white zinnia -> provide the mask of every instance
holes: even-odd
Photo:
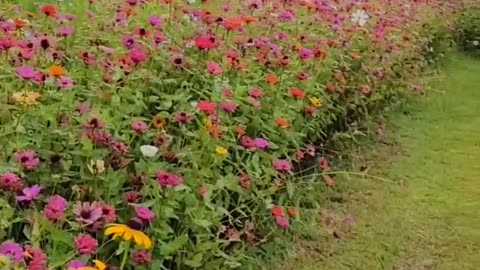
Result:
[[[159,150],[157,147],[150,145],[142,145],[140,148],[140,150],[143,156],[148,157],[152,157],[156,155]]]
[[[351,21],[355,24],[359,24],[357,25],[363,26],[367,23],[369,19],[369,15],[363,10],[358,10],[352,14],[352,16]]]
[[[472,42],[474,46],[478,46],[480,44],[478,40],[475,40]]]

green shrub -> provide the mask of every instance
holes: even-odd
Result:
[[[480,8],[471,8],[462,12],[456,22],[455,27],[456,37],[456,41],[459,47],[464,51],[468,53],[473,55],[480,56]]]

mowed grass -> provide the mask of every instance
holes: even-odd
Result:
[[[368,151],[368,158],[356,160],[357,165],[369,167],[367,174],[382,178],[358,177],[351,176],[337,181],[343,191],[341,195],[347,202],[342,204],[332,203],[328,207],[339,213],[352,213],[358,222],[352,234],[337,239],[325,233],[325,224],[319,225],[319,234],[312,240],[299,240],[291,252],[290,259],[283,263],[285,269],[326,269],[337,270],[348,269],[371,270],[380,269],[413,270],[431,269],[440,270],[457,270],[480,269],[480,61],[456,54],[443,70],[427,95],[415,99],[414,104],[392,114],[389,120],[389,139],[394,145],[375,146],[371,149],[362,149],[362,156]]]

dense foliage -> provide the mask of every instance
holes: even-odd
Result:
[[[453,7],[443,1],[377,0],[325,1],[307,0],[195,1],[89,0],[38,4],[24,0],[17,5],[3,3],[0,7],[0,88],[0,213],[1,263],[9,269],[106,269],[180,269],[220,269],[241,267],[245,250],[267,241],[272,231],[288,228],[303,219],[301,188],[319,183],[331,187],[335,180],[326,177],[299,185],[298,163],[320,156],[317,171],[329,171],[328,160],[319,153],[315,143],[368,114],[376,107],[404,93],[422,91],[413,80],[427,63],[426,52],[439,29],[445,29],[448,21],[433,14],[440,13],[447,17]]]
[[[458,46],[464,51],[471,54],[475,55],[480,56],[480,7],[469,7],[463,11],[456,22],[456,37]]]

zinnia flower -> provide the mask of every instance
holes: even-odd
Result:
[[[29,203],[37,199],[40,194],[42,187],[39,185],[33,185],[35,186],[25,188],[22,190],[22,194],[24,195],[20,195],[16,196],[16,200],[19,202]]]
[[[208,61],[207,65],[207,69],[210,74],[215,75],[220,75],[223,71],[223,70],[219,64],[213,61]]]
[[[145,250],[137,250],[132,253],[131,257],[135,264],[139,265],[143,265],[148,264],[151,260],[151,253]]]
[[[225,148],[220,146],[217,146],[215,151],[216,151],[217,154],[223,157],[227,156],[229,153],[228,154],[228,149]]]
[[[97,260],[92,260],[93,264],[94,262],[95,267],[81,267],[76,270],[105,270],[107,269],[107,265],[101,261]]]
[[[29,66],[21,66],[23,67],[18,67],[16,70],[17,75],[24,79],[31,79],[35,77],[37,73],[33,67]]]
[[[214,36],[208,35],[204,35],[206,36],[200,36],[196,38],[195,39],[195,44],[199,49],[203,50],[207,50],[212,49],[216,47],[216,40]]]
[[[151,210],[146,207],[136,207],[135,210],[136,216],[143,221],[147,223],[150,222],[154,219],[155,215]]]
[[[183,184],[183,179],[179,176],[175,174],[166,172],[162,170],[159,170],[156,175],[157,182],[163,187],[175,187],[180,185]]]
[[[292,170],[293,168],[292,164],[287,160],[281,159],[277,159],[273,161],[273,164],[276,170],[280,172],[287,172]]]
[[[8,172],[7,172],[0,175],[0,189],[2,189],[8,191],[15,191],[19,190],[23,187],[23,183],[20,177],[14,173]]]
[[[141,134],[145,133],[148,128],[147,124],[145,122],[138,120],[136,120],[131,123],[131,127],[137,134]]]
[[[59,195],[55,195],[50,198],[48,202],[45,206],[43,211],[45,216],[49,219],[54,221],[62,218],[66,210],[67,206],[67,202],[64,198]]]
[[[150,145],[142,145],[141,147],[140,145],[140,150],[143,156],[148,157],[153,157],[158,153],[159,149],[158,147]]]
[[[15,154],[16,161],[22,165],[25,169],[30,170],[34,169],[38,166],[40,161],[35,152],[34,151],[26,150],[22,150],[24,151],[20,151]]]
[[[8,241],[9,242],[4,242],[0,247],[0,254],[6,256],[10,257],[11,260],[16,263],[20,263],[23,259],[23,249],[21,245],[14,242]]]
[[[203,112],[210,115],[215,113],[216,109],[216,104],[210,101],[202,100],[203,101],[199,101],[196,106],[197,106],[198,109]]]
[[[24,106],[28,106],[33,105],[38,103],[38,101],[37,101],[41,96],[41,94],[31,91],[27,91],[29,92],[17,92],[12,94],[12,98],[16,104],[18,104]]]
[[[73,212],[76,217],[76,220],[80,223],[84,225],[90,225],[94,223],[99,220],[102,216],[102,208],[95,202],[89,203],[91,202],[77,202],[73,207]]]
[[[150,238],[146,234],[139,230],[135,229],[123,224],[108,224],[104,233],[106,236],[113,235],[113,239],[120,238],[127,242],[132,240],[136,244],[146,249],[151,249],[153,244]],[[133,224],[136,222],[129,222]]]
[[[48,70],[48,74],[55,77],[59,77],[64,76],[66,72],[64,68],[58,65],[53,65],[55,66],[51,66]]]
[[[76,236],[74,240],[76,250],[81,254],[84,255],[94,255],[98,246],[98,241],[90,235],[81,234],[77,236]]]
[[[28,270],[47,270],[47,257],[45,253],[42,250],[28,246],[27,246],[25,250],[25,255],[27,258],[26,262]]]

